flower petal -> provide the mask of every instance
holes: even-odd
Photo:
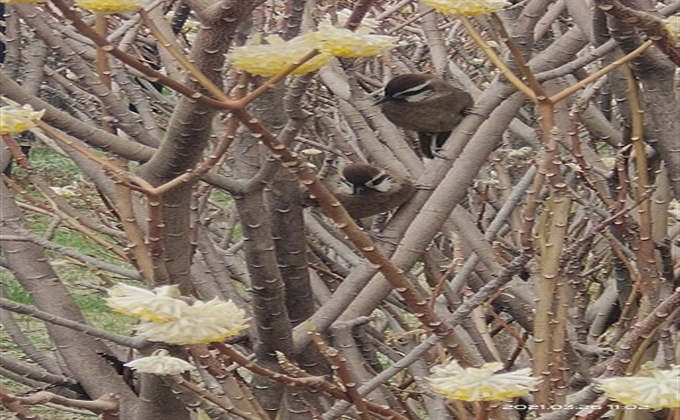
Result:
[[[504,401],[516,397],[525,395],[532,391],[538,383],[538,379],[531,376],[531,370],[527,368],[512,372],[495,374],[504,367],[501,363],[488,363],[479,368],[463,368],[454,360],[446,365],[433,368],[433,375],[428,379],[434,391],[450,399],[469,401]]]
[[[141,8],[144,2],[143,0],[76,0],[76,4],[80,7],[84,9],[92,12],[108,14],[134,12]]]
[[[194,366],[184,360],[169,356],[167,350],[160,349],[155,351],[151,356],[140,358],[125,364],[127,366],[142,373],[145,373],[159,375],[176,375],[189,370],[195,370]]]
[[[17,134],[35,127],[36,126],[35,121],[41,119],[44,113],[44,110],[38,111],[34,111],[30,105],[26,104],[21,107],[17,106],[5,106],[0,108],[0,134]]]
[[[680,365],[675,365],[669,370],[663,370],[651,369],[649,373],[653,376],[640,376],[614,377],[596,380],[598,388],[602,391],[610,398],[623,404],[643,406],[648,406],[654,409],[671,408],[676,408],[680,407]]]
[[[328,24],[321,24],[319,31],[315,33],[319,42],[317,46],[320,52],[331,54],[338,57],[352,58],[361,57],[366,57],[378,55],[385,51],[395,47],[397,38],[389,36],[362,34],[342,28],[338,28]]]
[[[488,14],[498,11],[509,5],[508,1],[502,0],[421,0],[421,2],[431,7],[442,14],[466,16],[472,16]]]
[[[312,36],[303,35],[286,42],[275,36],[266,37],[269,44],[255,45],[248,45],[236,48],[227,56],[231,63],[237,69],[256,75],[266,77],[274,76],[282,72],[292,65],[298,62],[307,54],[316,48],[316,43]],[[329,62],[333,57],[328,54],[320,54],[295,69],[292,74],[305,74],[317,70]]]

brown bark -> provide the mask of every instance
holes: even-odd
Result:
[[[107,347],[103,342],[66,328],[45,323],[51,341],[59,355],[64,361],[68,371],[62,372],[70,376],[79,383],[90,398],[94,399],[111,392],[119,394],[123,402],[122,412],[125,417],[134,418],[133,414],[137,403],[137,398],[129,387],[99,353],[109,354]],[[6,263],[16,278],[30,295],[35,305],[45,311],[64,318],[85,322],[71,295],[50,265],[41,247],[29,242],[1,241]],[[13,233],[12,226],[26,227],[21,211],[16,205],[10,192],[3,183],[0,187],[0,212],[4,216],[0,229],[1,235],[9,235]]]

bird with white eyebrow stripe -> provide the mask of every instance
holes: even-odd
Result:
[[[405,178],[389,173],[378,167],[363,163],[353,163],[344,167],[339,175],[325,182],[331,191],[351,216],[356,219],[364,218],[392,210],[409,200],[415,194],[416,189],[412,182]]]
[[[452,131],[462,120],[474,102],[471,95],[438,77],[427,74],[414,73],[397,76],[388,82],[384,89],[384,96],[375,103],[381,106],[382,112],[392,123],[404,129],[418,132],[420,150],[423,156],[430,159],[434,158],[434,152],[442,147]]]

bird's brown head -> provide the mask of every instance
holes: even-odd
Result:
[[[346,166],[342,172],[342,181],[352,188],[352,194],[360,194],[369,190],[374,190],[380,192],[385,192],[389,190],[394,182],[393,178],[381,169],[374,166],[362,163],[354,163]]]
[[[436,77],[428,74],[412,73],[414,74],[406,74],[397,76],[388,82],[384,89],[384,96],[375,103],[378,104],[394,101],[419,102],[431,96],[434,92],[433,84],[437,79]]]

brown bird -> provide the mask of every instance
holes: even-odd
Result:
[[[335,184],[329,185],[330,189],[352,217],[356,219],[360,219],[389,211],[408,201],[415,194],[416,189],[412,182],[404,178],[389,173],[377,167],[362,163],[353,163],[344,167],[340,177],[335,179]]]
[[[430,159],[434,158],[433,145],[437,150],[442,147],[452,131],[462,120],[474,102],[470,94],[433,75],[416,73],[397,76],[388,82],[384,89],[384,97],[375,103],[381,105],[381,110],[392,123],[404,129],[418,132],[419,144],[422,155]]]

